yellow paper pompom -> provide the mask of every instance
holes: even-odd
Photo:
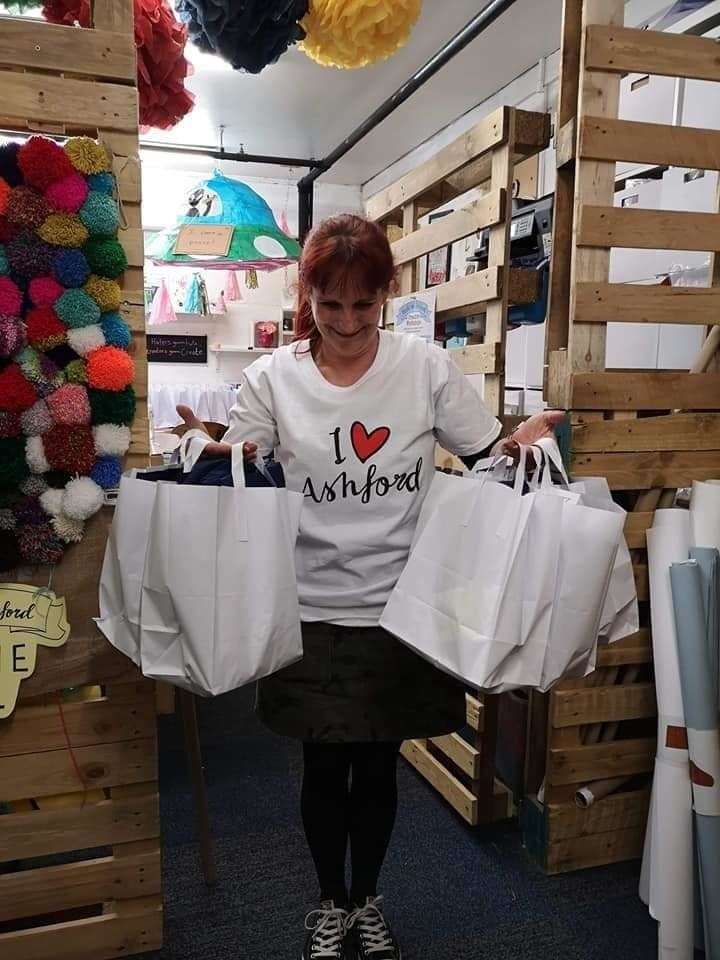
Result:
[[[39,236],[48,243],[63,247],[74,248],[81,247],[87,240],[89,235],[86,227],[78,217],[70,214],[55,213],[48,216],[38,230]]]
[[[95,275],[91,275],[84,287],[85,292],[97,303],[102,313],[119,310],[121,301],[121,289],[118,283],[112,280],[99,277]]]
[[[88,137],[75,137],[69,139],[63,146],[75,169],[85,175],[96,174],[111,171],[111,164],[107,151],[103,145]]]
[[[307,35],[299,46],[308,56],[322,65],[346,68],[359,68],[388,58],[405,44],[420,13],[422,0],[314,0],[301,24]]]

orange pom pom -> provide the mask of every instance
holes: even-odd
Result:
[[[86,359],[88,384],[96,389],[112,391],[118,391],[122,390],[131,384],[134,378],[134,362],[128,353],[119,348],[111,346],[104,346],[89,353]]]

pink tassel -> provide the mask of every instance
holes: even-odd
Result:
[[[152,303],[150,313],[148,317],[148,325],[160,325],[173,322],[177,320],[172,304],[171,297],[164,279],[161,279],[156,293]]]
[[[240,290],[237,279],[236,272],[232,270],[228,270],[224,288],[225,299],[228,301],[238,301],[243,299]]]
[[[217,314],[223,314],[227,312],[227,307],[223,291],[221,291],[216,299],[213,312]]]
[[[288,223],[285,208],[280,212],[279,223],[280,228],[287,236],[292,237],[292,234]]]

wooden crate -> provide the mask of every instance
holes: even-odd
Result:
[[[465,374],[485,374],[485,402],[499,417],[503,417],[505,353],[508,311],[510,304],[533,302],[537,292],[537,272],[510,268],[511,200],[515,186],[533,181],[532,160],[549,143],[549,116],[502,106],[428,160],[367,202],[368,216],[384,224],[400,271],[400,292],[404,295],[420,290],[417,259],[434,250],[489,228],[488,269],[431,288],[436,293],[437,315],[442,319],[484,313],[486,318],[485,340],[450,352]],[[511,792],[496,779],[494,762],[497,730],[497,698],[468,696],[467,734],[404,743],[402,754],[429,782],[471,825],[509,817],[513,808]],[[437,206],[475,187],[481,187],[479,199],[420,229],[417,221]],[[460,461],[438,447],[435,465],[442,468],[462,468]]]

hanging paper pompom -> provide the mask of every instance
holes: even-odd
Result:
[[[19,316],[21,311],[23,296],[19,288],[11,279],[4,277],[0,277],[0,315],[13,316]]]
[[[20,488],[23,494],[29,497],[38,498],[48,489],[48,485],[43,477],[37,475],[29,474],[23,482]]]
[[[52,416],[57,424],[69,426],[76,426],[89,425],[91,416],[90,405],[86,389],[79,385],[65,384],[47,398],[47,405]]]
[[[223,291],[220,291],[214,303],[212,312],[215,314],[225,314],[227,311],[227,306],[224,298]]]
[[[90,237],[113,237],[117,232],[119,224],[119,214],[118,205],[114,199],[103,194],[90,192],[79,213],[79,217],[87,229]]]
[[[52,307],[43,305],[27,312],[26,319],[27,339],[30,344],[40,350],[50,350],[65,342],[66,336],[65,328]]]
[[[111,168],[110,160],[106,148],[100,143],[87,137],[74,137],[67,141],[64,148],[66,153],[75,169],[85,175],[105,172],[109,172]]]
[[[64,292],[55,305],[56,313],[68,328],[79,328],[99,323],[101,311],[94,299],[81,289],[71,289]]]
[[[11,356],[20,350],[24,345],[26,341],[26,333],[24,325],[14,317],[0,315],[0,358],[6,358]]]
[[[60,386],[64,380],[63,374],[48,356],[32,347],[27,346],[17,356],[17,362],[26,378],[33,385],[39,396],[45,397]]]
[[[42,437],[46,457],[51,467],[74,474],[84,475],[89,473],[92,468],[95,458],[95,451],[92,431],[89,426],[73,426],[57,425]]]
[[[124,273],[128,265],[127,257],[121,244],[115,239],[90,238],[82,249],[93,273],[105,278],[116,279]]]
[[[73,172],[71,163],[62,147],[53,141],[41,136],[32,136],[27,142],[20,147],[18,154],[18,163],[25,182],[42,191],[46,190],[52,183],[69,175]]]
[[[71,518],[62,513],[57,516],[52,518],[50,522],[53,529],[59,538],[66,543],[79,543],[82,539],[84,531],[84,525],[83,521]]]
[[[110,312],[102,315],[101,320],[101,327],[107,344],[124,349],[128,348],[132,340],[132,334],[128,325],[117,312]]]
[[[0,438],[18,437],[22,431],[20,415],[14,412],[0,411]]]
[[[91,352],[105,346],[106,341],[103,333],[102,328],[98,323],[74,330],[68,330],[67,335],[68,343],[74,351],[82,357],[86,356]]]
[[[140,123],[142,128],[154,127],[161,129],[169,129],[178,123],[194,106],[194,97],[185,87],[185,80],[191,73],[191,67],[185,57],[187,30],[177,19],[171,5],[164,0],[135,0],[135,41],[137,53],[139,106]]]
[[[313,0],[309,12],[302,23],[307,35],[299,47],[311,58],[322,65],[346,68],[358,68],[386,59],[391,56],[406,43],[420,13],[422,0]]]
[[[25,459],[25,446],[22,438],[2,438],[0,442],[0,489],[12,489],[17,487],[28,474],[28,466]]]
[[[19,549],[24,562],[31,564],[56,564],[62,559],[64,547],[51,525],[47,524],[30,525],[19,528],[16,533]]]
[[[161,325],[166,323],[175,322],[177,319],[172,304],[171,298],[164,278],[161,278],[151,306],[147,321],[148,325]],[[188,308],[187,312],[191,312]]]
[[[90,475],[95,482],[104,489],[116,489],[119,485],[122,473],[122,463],[120,457],[110,456],[100,456],[96,462]]]
[[[85,178],[78,173],[73,171],[70,175],[50,185],[45,194],[46,201],[55,211],[76,214],[84,204],[88,196],[89,187]]]
[[[103,489],[89,477],[81,477],[70,481],[66,487],[63,502],[63,513],[68,517],[79,520],[86,520],[100,509],[104,501]]]
[[[45,474],[50,470],[50,466],[46,458],[42,437],[40,436],[29,436],[26,441],[25,446],[25,455],[26,461],[31,471],[36,474]]]
[[[82,287],[90,275],[90,268],[82,251],[78,249],[65,249],[56,253],[54,261],[54,273],[56,278],[64,287],[71,288]]]
[[[104,279],[95,275],[91,275],[84,287],[85,291],[95,300],[102,312],[115,311],[119,309],[121,301],[121,290],[119,284],[113,280]]]
[[[52,306],[63,292],[63,287],[51,276],[34,277],[29,283],[28,292],[30,300],[35,307],[39,307]]]
[[[23,180],[23,176],[19,166],[17,157],[21,144],[14,141],[0,145],[0,177],[11,187],[19,185]]]
[[[77,215],[57,213],[48,216],[38,231],[39,236],[48,243],[58,246],[74,248],[82,246],[88,238],[88,230]]]
[[[253,268],[251,268],[246,271],[246,285],[248,289],[257,289],[259,285],[257,271]]]
[[[96,453],[100,456],[123,456],[128,450],[131,439],[130,427],[107,423],[93,427]]]
[[[128,353],[115,347],[106,346],[90,353],[86,359],[88,380],[90,386],[101,390],[114,391],[122,390],[133,382],[134,374],[134,362]]]
[[[115,179],[111,173],[103,172],[104,173],[92,174],[87,177],[87,184],[92,191],[111,196],[115,193]]]
[[[6,245],[6,253],[11,272],[21,279],[29,279],[40,276],[46,275],[52,270],[53,256],[52,248],[41,240],[29,230],[23,229]]]
[[[39,498],[42,507],[46,514],[52,517],[58,516],[62,510],[62,503],[64,490],[56,488],[48,488]]]
[[[191,42],[207,53],[215,53],[231,63],[234,68],[256,74],[269,64],[275,62],[291,46],[303,38],[304,32],[300,22],[308,11],[308,0],[266,0],[261,4],[247,0],[237,0],[231,4],[220,0],[176,0],[176,9],[181,19],[187,24]]]
[[[0,410],[19,413],[31,407],[38,398],[36,390],[26,377],[18,364],[12,363],[0,371]]]
[[[45,0],[42,10],[43,16],[48,22],[70,26],[78,25],[82,27],[92,27],[92,9],[90,0]]]
[[[51,429],[54,425],[54,421],[47,404],[46,400],[40,399],[21,414],[21,419],[22,429],[26,436],[41,436]]]
[[[85,384],[87,380],[86,366],[84,360],[79,358],[68,363],[64,370],[65,376],[68,383]]]
[[[135,394],[131,386],[115,392],[92,389],[88,390],[91,408],[91,422],[95,425],[107,423],[113,423],[123,425],[130,425],[134,419],[136,406]]]
[[[41,194],[26,186],[17,186],[10,191],[6,206],[5,215],[11,223],[34,230],[41,226],[51,211],[47,202]]]

